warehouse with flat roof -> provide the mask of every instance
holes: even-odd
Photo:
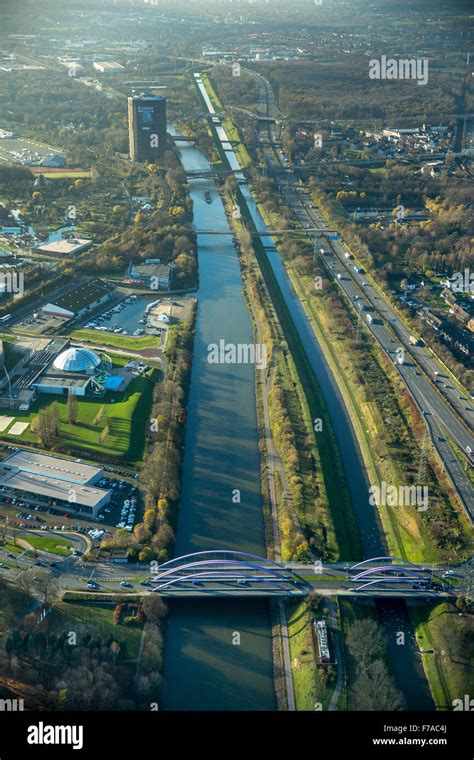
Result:
[[[10,490],[22,498],[37,502],[61,507],[70,511],[75,511],[96,517],[100,509],[110,501],[110,490],[94,486],[104,475],[104,469],[76,461],[52,456],[29,450],[18,450],[0,463],[0,488]]]

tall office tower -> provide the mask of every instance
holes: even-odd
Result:
[[[153,162],[164,153],[166,142],[166,98],[161,96],[141,94],[128,97],[129,148],[131,161]]]

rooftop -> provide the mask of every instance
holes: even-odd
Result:
[[[112,288],[100,279],[95,279],[81,285],[80,290],[75,290],[62,296],[55,301],[54,305],[58,306],[63,309],[76,313],[80,311],[89,304],[94,302],[111,292]]]
[[[73,485],[69,482],[52,477],[47,477],[16,469],[10,470],[5,467],[0,467],[0,485],[22,490],[56,500],[66,502],[70,501],[73,494],[74,498],[70,506],[75,503],[93,508],[99,505],[108,492],[104,489],[80,485]]]
[[[56,477],[70,483],[89,484],[91,480],[102,472],[100,468],[80,462],[61,458],[29,450],[17,450],[1,463],[2,469],[15,469],[30,473],[34,473],[52,478]]]
[[[75,238],[67,240],[60,240],[48,243],[41,244],[35,247],[36,251],[52,253],[58,255],[69,255],[77,252],[81,252],[92,245],[92,240],[86,239]]]

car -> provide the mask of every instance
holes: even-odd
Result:
[[[87,584],[87,588],[95,590],[99,588],[100,587],[99,584],[98,584],[94,582],[88,582]]]
[[[194,579],[191,581],[193,585],[202,586],[203,586],[203,582],[199,580]]]
[[[142,580],[144,581],[140,581],[140,585],[145,586],[150,586],[151,584],[151,582],[147,580]]]
[[[0,562],[0,568],[4,568],[4,569],[8,568],[8,566],[2,562]]]
[[[122,581],[121,583],[120,581],[120,585],[125,588],[133,588],[133,586],[130,582],[126,581]]]
[[[7,556],[10,558],[16,559],[15,555],[12,553],[7,553]]]

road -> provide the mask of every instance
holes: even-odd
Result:
[[[342,562],[328,564],[310,563],[282,563],[279,577],[268,578],[266,574],[251,567],[236,569],[235,565],[224,563],[217,572],[214,566],[196,582],[191,578],[192,570],[177,566],[174,573],[166,579],[181,577],[181,581],[165,589],[162,581],[152,580],[156,575],[156,570],[151,577],[148,565],[119,564],[110,562],[87,562],[76,556],[65,557],[38,550],[35,556],[22,552],[13,556],[9,550],[0,547],[0,576],[12,584],[17,583],[20,576],[26,571],[51,572],[61,592],[69,590],[140,594],[144,597],[158,588],[161,595],[184,597],[233,596],[239,597],[306,596],[312,589],[325,596],[331,595],[429,599],[450,598],[455,594],[471,595],[473,569],[469,563],[453,568],[446,564],[429,564],[422,567],[406,564],[405,571],[398,574],[403,580],[389,579],[386,574],[387,567],[375,562],[358,567]],[[356,591],[367,579],[357,580],[355,576],[366,569],[376,569],[376,576],[384,583],[384,588]],[[86,542],[83,536],[69,532],[46,531],[38,534],[73,540],[82,551]],[[417,579],[409,578],[407,571],[416,567],[416,571],[427,583],[426,587]],[[99,585],[97,589],[88,589],[87,584],[90,580]],[[30,533],[25,530],[20,535],[26,542]],[[432,580],[438,585],[434,590],[430,586]],[[129,583],[129,587],[120,586],[122,582]]]
[[[295,173],[284,162],[275,143],[274,123],[268,121],[259,123],[259,134],[262,141],[268,137],[262,148],[270,171],[274,174],[293,214],[315,247],[322,247],[326,252],[320,259],[343,291],[352,307],[397,369],[408,390],[424,417],[436,451],[449,477],[470,520],[474,521],[474,490],[446,435],[451,437],[470,462],[469,449],[474,452],[474,413],[468,397],[453,385],[442,366],[426,347],[410,344],[410,331],[368,274],[354,271],[355,261],[343,240],[328,240],[319,230],[327,228],[328,224],[318,209],[311,203]],[[257,72],[245,70],[260,82],[260,114],[270,117],[274,114],[274,95],[269,82]],[[367,320],[367,311],[359,311],[356,301],[362,301],[370,311],[373,321],[371,325]],[[398,360],[402,350],[405,358],[402,364]]]

